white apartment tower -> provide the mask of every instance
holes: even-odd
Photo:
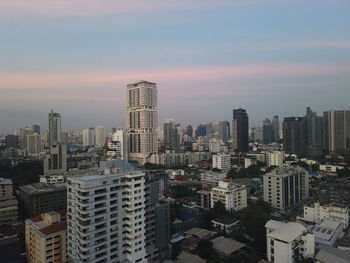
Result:
[[[140,164],[144,164],[151,153],[157,152],[157,111],[157,90],[156,83],[154,83],[143,80],[127,85],[127,110],[126,123],[129,159],[138,161]]]
[[[302,168],[299,167],[295,168],[277,168],[268,173],[263,176],[264,201],[269,203],[272,207],[283,210],[289,209],[307,199],[309,195],[309,176],[307,172]]]
[[[215,203],[219,201],[225,205],[226,210],[231,211],[237,211],[246,207],[247,207],[247,189],[245,185],[237,184],[228,179],[223,181],[219,181],[218,187],[211,188],[211,207],[214,207]]]
[[[105,130],[104,126],[96,126],[95,129],[95,145],[100,147],[104,146],[105,142]]]
[[[70,257],[74,263],[83,262],[100,263],[104,262],[113,263],[121,262],[142,263],[147,262],[145,246],[146,246],[145,233],[145,184],[144,173],[133,169],[132,166],[123,161],[110,160],[101,164],[104,170],[103,175],[88,175],[76,176],[68,178],[68,251]]]
[[[231,156],[228,154],[224,154],[220,153],[216,155],[213,155],[212,160],[212,167],[215,168],[222,170],[224,172],[228,172],[231,168]]]

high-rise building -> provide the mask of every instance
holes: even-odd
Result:
[[[39,134],[39,136],[41,132],[40,128],[40,125],[33,125],[32,128],[33,132]]]
[[[17,149],[19,146],[19,136],[17,135],[8,134],[10,135],[6,135],[5,140],[5,141],[6,148],[13,148]]]
[[[302,168],[296,167],[298,168],[277,168],[268,173],[263,176],[264,201],[269,203],[272,207],[283,210],[289,209],[307,199],[309,195],[309,176],[307,172]]]
[[[337,111],[333,110],[329,110],[331,111],[324,112],[323,117],[324,115],[324,127],[323,131],[324,135],[324,143],[325,149],[332,153],[338,153],[349,152],[350,148],[350,110],[341,110]]]
[[[190,125],[189,124],[186,128],[186,135],[190,137],[193,137],[193,127]]]
[[[34,155],[38,154],[42,151],[42,147],[41,138],[39,134],[35,133],[34,133],[30,135],[27,135],[27,151],[29,155]]]
[[[263,143],[265,144],[269,144],[273,142],[274,140],[273,135],[273,126],[270,119],[266,118],[263,122]]]
[[[213,208],[216,202],[220,202],[225,205],[226,210],[231,211],[229,212],[237,211],[246,207],[247,207],[247,189],[245,185],[236,184],[231,180],[227,179],[224,181],[219,181],[218,186],[211,189],[211,208]]]
[[[63,263],[70,262],[67,253],[67,230],[66,211],[51,211],[26,220],[25,221],[25,233],[26,253],[27,263],[50,262],[59,262]]]
[[[207,130],[205,129],[207,129],[206,125],[200,124],[197,126],[196,133],[196,137],[203,137],[207,135]]]
[[[238,152],[247,152],[248,150],[248,145],[249,135],[248,137],[249,129],[249,123],[248,116],[245,109],[237,109],[233,110],[232,132],[233,145],[233,149]]]
[[[46,154],[44,160],[44,175],[45,177],[60,175],[64,174],[67,170],[66,145],[62,143],[61,136],[62,132],[61,127],[61,116],[59,113],[55,113],[51,110],[49,114],[49,132],[48,130],[49,138],[49,153]]]
[[[84,129],[83,132],[83,145],[86,146],[94,146],[95,144],[95,129],[91,127],[92,128]]]
[[[305,117],[306,131],[306,136],[307,150],[309,154],[314,154],[319,149],[322,153],[323,139],[323,118],[319,116],[318,117],[316,112],[312,111],[310,107],[307,108],[307,113]]]
[[[67,170],[67,159],[66,155],[67,155],[66,147],[64,144],[58,143],[59,144],[54,144],[50,146],[50,152],[45,155],[44,162],[44,176],[59,175],[65,174]]]
[[[158,106],[157,97],[157,90],[156,83],[154,83],[143,80],[127,85],[127,114],[126,123],[129,159],[138,161],[141,165],[146,162],[146,158],[150,156],[150,154],[158,152],[157,143],[157,123],[158,113],[157,104]]]
[[[100,147],[104,146],[105,142],[105,131],[104,126],[96,126],[95,129],[95,145],[99,147]]]
[[[53,110],[50,111],[48,119],[49,121],[49,143],[50,145],[54,144],[62,142],[61,141],[61,115],[58,113],[53,112]]]
[[[227,142],[229,137],[230,130],[230,126],[228,121],[219,121],[214,123],[214,138],[219,139],[217,140],[222,140],[225,142]]]
[[[279,142],[280,138],[280,127],[279,118],[276,114],[273,118],[272,123],[272,133],[273,141],[275,142]]]
[[[180,150],[180,140],[178,132],[178,127],[179,125],[175,123],[173,119],[168,119],[164,124],[163,130],[164,134],[164,145],[165,151],[170,152],[179,152]]]
[[[286,153],[291,154],[305,154],[306,152],[306,131],[305,118],[301,117],[287,117],[289,118],[284,118],[283,127],[283,148]]]
[[[68,253],[73,263],[88,262],[122,262],[143,263],[147,262],[146,251],[145,226],[145,184],[144,173],[135,169],[124,161],[114,161],[110,160],[101,164],[104,170],[104,174],[100,175],[88,175],[76,176],[68,178]]]
[[[30,128],[26,127],[25,128],[21,128],[20,131],[20,141],[21,149],[26,149],[28,144],[27,143],[27,138],[28,138],[27,136],[32,134],[34,133]]]

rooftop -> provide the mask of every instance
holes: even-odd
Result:
[[[220,236],[210,241],[213,243],[213,248],[219,252],[220,252],[226,255],[229,255],[245,247],[245,244],[242,243],[232,239],[227,238]]]
[[[267,228],[274,229],[273,231],[268,234],[268,236],[276,239],[290,243],[291,242],[300,236],[305,232],[307,232],[307,229],[302,225],[298,223],[294,222],[285,223],[272,220],[271,220],[266,223],[265,227]]]
[[[229,225],[234,224],[238,222],[239,221],[229,217],[225,217],[223,218],[214,218],[216,219],[212,220],[213,224],[215,222],[222,224]]]
[[[185,232],[186,235],[194,236],[200,239],[206,239],[210,238],[213,234],[214,233],[210,231],[205,229],[199,228],[193,228]]]
[[[350,252],[348,251],[342,250],[327,246],[316,246],[319,250],[316,252],[315,259],[325,263],[346,263],[350,262]]]
[[[47,193],[58,191],[66,191],[66,184],[63,183],[59,184],[51,184],[39,183],[36,183],[32,184],[19,187],[21,191],[25,192],[30,195],[34,195],[38,194]]]
[[[2,185],[13,184],[11,179],[0,178],[0,185]]]

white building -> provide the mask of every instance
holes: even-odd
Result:
[[[112,134],[111,139],[108,143],[108,149],[106,153],[107,156],[112,159],[120,159],[127,160],[127,150],[126,135],[123,129],[119,128]]]
[[[89,129],[84,129],[83,132],[83,145],[86,146],[94,146],[95,144],[95,129],[93,128],[87,128]]]
[[[283,210],[289,209],[307,199],[309,195],[309,176],[307,172],[302,168],[296,167],[298,168],[277,168],[263,176],[264,201],[269,203],[272,207]]]
[[[218,154],[212,156],[212,167],[215,168],[219,169],[224,172],[228,172],[231,168],[231,156],[228,154]]]
[[[66,157],[67,153],[66,149],[66,145],[58,143],[59,144],[52,144],[50,147],[50,152],[45,155],[44,162],[44,175],[47,176],[63,174],[65,174],[67,170],[67,159]]]
[[[213,208],[216,202],[221,201],[219,202],[223,203],[228,211],[237,211],[246,207],[247,207],[247,188],[243,185],[237,184],[230,180],[223,181],[219,181],[218,186],[211,189],[211,207]]]
[[[307,230],[304,226],[298,223],[293,222],[285,223],[278,221],[273,220],[269,220],[265,226],[267,233],[266,232],[267,242],[267,250],[268,262],[285,263],[289,263],[300,262],[304,258],[313,258],[315,251],[315,246],[314,235]]]
[[[66,180],[66,175],[62,174],[55,174],[53,175],[41,175],[40,177],[40,181],[41,183],[50,184],[60,184],[65,182]]]
[[[324,171],[329,172],[336,173],[338,169],[344,169],[344,166],[332,165],[320,165],[319,168],[320,171]]]
[[[99,147],[103,147],[105,143],[105,130],[104,126],[96,126],[95,129],[95,145]]]
[[[285,155],[283,151],[274,151],[272,152],[267,152],[266,155],[266,160],[267,166],[273,166],[282,167],[284,163],[284,157]]]
[[[74,263],[83,262],[108,262],[113,263],[120,262],[147,263],[145,244],[146,246],[145,233],[145,181],[143,172],[135,170],[124,161],[107,161],[102,164],[104,171],[104,175],[96,175],[74,176],[68,178],[68,201],[68,253]]]
[[[331,204],[327,205],[320,205],[320,203],[315,203],[309,206],[304,206],[304,213],[303,218],[298,218],[300,219],[308,222],[319,223],[324,219],[328,219],[339,222],[343,223],[344,229],[346,229],[349,225],[349,207],[347,206],[340,206]]]
[[[158,111],[157,107],[158,103],[157,98],[157,90],[156,83],[154,83],[142,80],[135,83],[129,84],[127,86],[127,114],[126,123],[129,159],[138,161],[141,165],[146,162],[146,158],[152,153],[156,153],[158,151],[157,142]]]

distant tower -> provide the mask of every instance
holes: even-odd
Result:
[[[248,116],[245,109],[237,109],[233,110],[232,132],[233,145],[233,149],[236,151],[241,152],[246,152],[248,151],[249,129],[249,123]]]
[[[40,129],[40,125],[33,125],[32,128],[33,132],[38,134],[39,136],[41,132]]]
[[[95,129],[95,142],[96,146],[99,146],[100,147],[104,146],[105,142],[105,131],[104,126],[96,126]]]
[[[348,153],[350,150],[350,110],[331,110],[324,112],[323,117],[324,115],[323,122],[324,128],[323,132],[325,149],[332,153]]]
[[[265,144],[269,144],[273,142],[273,126],[270,120],[271,119],[266,118],[263,122],[263,143]]]
[[[95,144],[95,130],[92,126],[91,128],[85,129],[83,131],[83,145],[86,146],[94,146]]]
[[[305,118],[301,117],[286,117],[288,118],[284,118],[283,127],[283,148],[287,154],[305,154],[307,149],[306,144],[306,131]]]
[[[157,152],[157,125],[158,127],[157,90],[156,83],[155,83],[142,80],[137,82],[127,85],[127,114],[126,123],[129,159],[138,161],[140,164],[144,164],[151,153]]]
[[[179,152],[180,148],[179,138],[178,129],[178,124],[175,123],[173,119],[168,119],[164,124],[163,133],[164,131],[164,143],[165,149],[166,151],[175,152]]]
[[[61,141],[61,115],[58,113],[54,113],[52,109],[51,112],[49,114],[49,143],[50,145],[58,143],[62,142]]]
[[[280,127],[279,118],[276,114],[273,118],[272,123],[272,129],[273,141],[275,142],[279,142],[280,140]]]

